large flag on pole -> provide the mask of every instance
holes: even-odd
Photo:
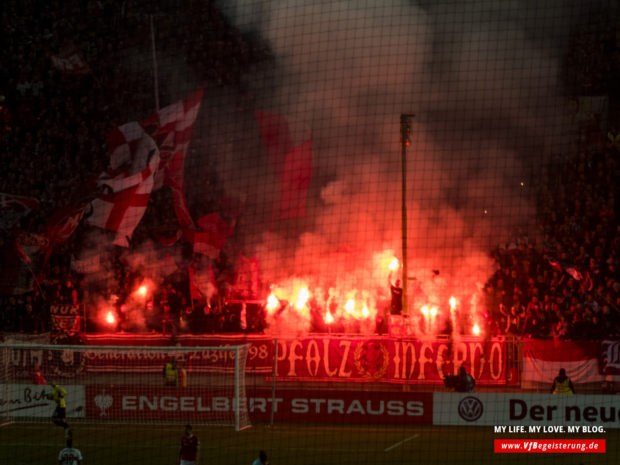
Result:
[[[165,185],[172,189],[175,206],[175,212],[182,227],[193,227],[193,222],[188,210],[184,190],[184,178],[185,158],[190,141],[195,121],[199,111],[205,87],[201,88],[183,100],[161,109],[140,123],[146,132],[152,136],[160,150],[160,166],[154,180],[154,191]]]
[[[143,156],[143,152],[137,151],[136,147],[143,139],[143,134],[147,134],[154,140],[159,152],[160,162],[153,181],[153,190],[157,190],[165,185],[171,188],[173,195],[175,212],[182,228],[193,227],[193,222],[188,210],[184,190],[184,177],[185,159],[193,128],[200,106],[204,91],[203,87],[184,99],[161,109],[140,122],[130,122],[111,131],[108,136],[107,142],[110,153],[110,167],[113,172],[129,165],[133,167],[144,163],[135,156]]]
[[[160,165],[159,150],[150,136],[144,133],[141,142],[135,145],[136,152],[133,159],[143,160],[147,166],[137,166],[138,172],[123,172],[115,176],[111,176],[107,173],[102,174],[97,183],[100,189],[106,191],[92,202],[92,214],[86,221],[93,225],[117,233],[113,244],[127,247],[134,230],[144,215],[154,183],[154,177]]]

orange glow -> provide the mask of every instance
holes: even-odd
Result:
[[[354,299],[350,299],[346,302],[345,307],[345,309],[348,314],[353,314],[355,311],[355,301]]]
[[[434,308],[431,308],[430,313],[431,317],[435,317],[436,316],[438,312],[436,307],[432,307]]]
[[[423,306],[421,309],[422,314],[426,317],[424,318],[428,318],[429,314],[429,310],[427,306]]]
[[[325,321],[327,324],[331,324],[334,322],[334,318],[330,312],[328,310],[325,316]]]
[[[455,297],[451,296],[453,297],[450,297],[449,302],[452,311],[456,306],[456,302],[457,304]]]
[[[111,325],[116,323],[116,317],[113,311],[108,311],[105,317],[106,322]]]
[[[305,286],[298,291],[295,303],[295,307],[299,310],[301,310],[305,307],[307,302],[309,299],[310,295],[309,291]]]
[[[389,269],[392,271],[394,271],[398,270],[399,266],[399,261],[397,258],[393,258],[389,265]]]
[[[364,304],[362,311],[362,315],[364,318],[368,318],[370,316],[370,312],[367,306],[365,305]]]
[[[473,325],[472,331],[473,335],[477,336],[480,335],[480,329],[477,323]]]
[[[267,308],[268,312],[273,312],[279,305],[279,301],[276,296],[273,293],[268,296],[266,308]]]

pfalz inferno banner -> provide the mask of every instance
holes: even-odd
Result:
[[[444,376],[454,374],[462,364],[475,378],[478,385],[493,385],[506,384],[506,351],[505,342],[501,340],[462,339],[458,341],[405,339],[387,337],[369,338],[359,337],[311,336],[288,339],[273,339],[266,336],[230,338],[202,338],[200,342],[205,346],[213,347],[226,345],[249,344],[246,368],[249,373],[262,373],[269,377],[273,372],[274,347],[277,343],[277,380],[285,381],[373,382],[428,384],[442,384]],[[85,353],[87,371],[102,373],[116,371],[128,372],[159,373],[169,356],[166,352],[150,353],[137,350],[124,353],[102,352]],[[187,370],[188,374],[212,371],[235,353],[197,349],[176,357],[180,365]],[[227,366],[232,366],[232,361],[228,359]]]
[[[432,393],[374,392],[322,390],[279,389],[273,397],[270,389],[256,389],[248,392],[245,406],[252,422],[269,422],[273,411],[274,421],[291,422],[377,424],[391,424],[428,425],[432,423],[433,413]],[[102,420],[161,420],[219,422],[233,419],[235,404],[229,393],[208,390],[195,387],[178,388],[172,387],[152,387],[145,389],[138,386],[113,387],[92,385],[86,387],[87,402],[86,417]]]
[[[486,341],[475,339],[452,342],[445,340],[429,340],[384,338],[370,339],[350,337],[308,337],[290,340],[278,340],[277,361],[277,376],[279,380],[328,381],[341,381],[434,384],[443,383],[444,376],[454,374],[461,365],[465,365],[479,384],[506,384],[505,368],[506,356],[504,341]]]

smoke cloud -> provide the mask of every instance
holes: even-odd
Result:
[[[254,34],[267,44],[275,59],[264,69],[253,70],[247,83],[259,109],[278,112],[312,131],[314,170],[306,217],[296,222],[276,221],[267,213],[278,191],[258,154],[254,176],[238,165],[233,173],[255,181],[244,224],[256,233],[244,239],[259,257],[264,280],[274,284],[297,278],[305,279],[311,287],[367,290],[385,301],[388,292],[386,268],[378,265],[376,257],[388,253],[401,257],[401,175],[400,114],[413,114],[411,145],[407,150],[407,223],[409,292],[417,306],[426,303],[446,306],[450,294],[474,313],[480,288],[493,271],[489,250],[515,239],[515,232],[535,240],[533,193],[544,172],[542,168],[551,155],[564,152],[570,144],[570,129],[561,80],[562,64],[570,28],[583,12],[577,6],[556,2],[479,1],[475,2],[414,2],[398,0],[377,2],[257,1],[221,2],[222,11],[244,32]],[[260,184],[262,175],[272,183]],[[251,146],[259,154],[264,148]]]

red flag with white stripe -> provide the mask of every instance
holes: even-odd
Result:
[[[601,343],[597,341],[572,341],[525,339],[523,343],[523,365],[522,380],[527,381],[542,382],[551,385],[560,368],[564,368],[574,383],[585,383],[602,382],[602,377],[599,370],[598,357]]]

